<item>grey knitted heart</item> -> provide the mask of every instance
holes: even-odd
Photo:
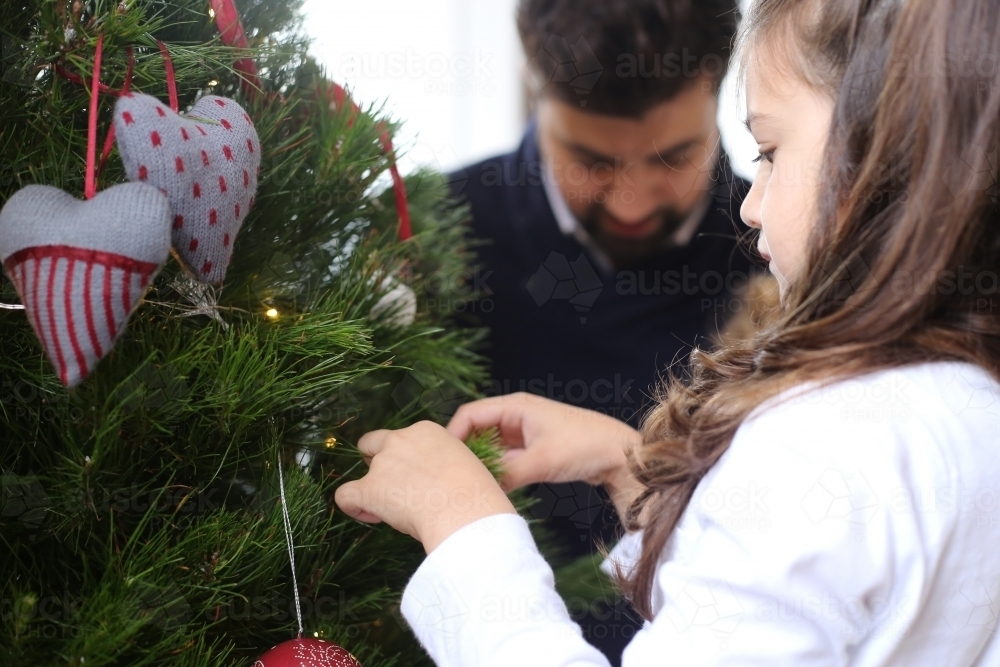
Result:
[[[181,260],[198,280],[213,284],[222,284],[232,255],[233,242],[252,204],[256,192],[260,159],[259,140],[251,120],[242,107],[232,100],[209,95],[198,101],[186,116],[177,114],[153,96],[130,93],[121,97],[115,106],[114,121],[118,145],[129,181],[153,184],[167,195],[171,206],[173,246]]]
[[[84,379],[115,344],[145,290],[170,255],[170,215],[168,199],[152,185],[126,183],[99,192],[91,201],[82,201],[52,186],[30,185],[14,194],[0,212],[0,261],[17,290],[33,328],[63,384],[72,388]]]

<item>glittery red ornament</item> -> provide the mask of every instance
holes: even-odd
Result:
[[[253,667],[361,667],[360,663],[346,650],[332,643],[317,639],[299,638],[279,644],[268,651],[256,661]]]

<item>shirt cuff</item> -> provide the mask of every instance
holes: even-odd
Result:
[[[625,534],[602,563],[600,567],[602,571],[610,577],[615,577],[615,565],[619,566],[623,574],[628,576],[638,561],[641,555],[643,531],[638,531]]]
[[[588,658],[603,662],[602,656],[582,640],[580,629],[570,618],[564,603],[555,591],[552,570],[540,555],[525,520],[517,514],[500,514],[480,519],[459,529],[432,551],[417,570],[404,591],[401,610],[420,642],[440,667],[468,667],[491,664],[563,664],[564,657],[582,652]],[[548,651],[554,652],[552,656],[541,656]]]

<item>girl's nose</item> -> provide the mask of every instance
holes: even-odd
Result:
[[[744,223],[752,228],[761,229],[761,204],[763,187],[759,185],[758,179],[755,179],[752,187],[741,205],[740,215]]]

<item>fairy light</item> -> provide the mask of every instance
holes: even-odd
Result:
[[[215,17],[215,12],[213,8],[209,8],[209,9],[208,13],[210,18],[214,19]]]
[[[334,437],[330,437],[325,440],[325,445],[327,449],[334,449],[337,445],[337,439]]]
[[[275,319],[277,318],[279,314],[277,310],[274,308],[269,308],[265,313],[265,314],[268,318]]]
[[[218,81],[213,79],[208,82],[208,86],[211,87],[217,86],[218,85]]]

